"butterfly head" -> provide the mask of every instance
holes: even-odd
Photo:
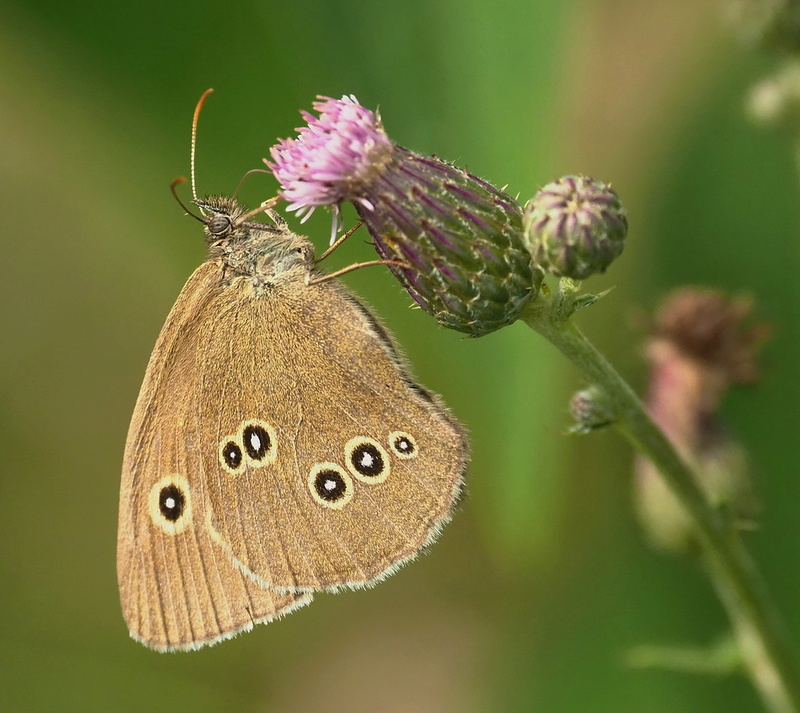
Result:
[[[240,228],[245,227],[247,218],[252,217],[247,209],[232,198],[224,196],[209,196],[203,199],[197,199],[193,201],[198,207],[202,215],[202,221],[205,226],[206,240],[210,248],[214,243],[222,243],[234,239],[237,233],[243,232]]]
[[[306,276],[313,268],[314,258],[312,245],[307,239],[292,232],[282,218],[269,208],[263,210],[274,224],[251,220],[259,211],[250,211],[232,198],[221,196],[212,196],[195,202],[200,209],[205,227],[205,237],[210,259],[222,259],[235,273],[263,278],[271,278],[296,272]]]

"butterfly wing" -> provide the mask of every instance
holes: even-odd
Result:
[[[198,445],[206,474],[214,535],[238,565],[261,583],[282,592],[365,586],[387,575],[431,541],[449,518],[461,488],[469,451],[464,431],[437,399],[413,383],[388,335],[369,313],[337,283],[327,282],[309,286],[297,282],[278,286],[257,298],[246,285],[232,285],[206,313],[200,352],[199,391],[212,396],[199,403],[199,419],[217,426],[214,440]]]
[[[201,445],[206,439],[197,416],[197,396],[193,389],[198,345],[197,320],[203,318],[219,282],[219,268],[207,262],[196,271],[182,291],[160,335],[147,370],[127,439],[121,486],[118,543],[118,579],[123,610],[132,637],[157,650],[192,649],[221,640],[306,604],[311,597],[277,593],[259,586],[235,566],[225,548],[213,538],[208,522],[211,516]]]

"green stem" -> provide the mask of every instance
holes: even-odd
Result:
[[[652,462],[692,520],[703,549],[709,575],[732,623],[748,673],[769,710],[775,713],[800,713],[800,689],[796,662],[754,563],[742,546],[737,534],[720,512],[709,504],[693,474],[646,412],[644,406],[630,387],[603,356],[569,320],[569,299],[559,292],[551,299],[541,297],[533,301],[522,318],[532,328],[550,341],[581,370],[586,377],[606,393],[617,416],[616,426],[628,440]]]

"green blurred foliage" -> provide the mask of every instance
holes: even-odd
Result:
[[[428,555],[371,591],[318,597],[312,606],[270,626],[196,654],[157,655],[129,640],[118,607],[114,564],[118,479],[127,425],[150,349],[181,283],[203,257],[200,232],[169,195],[169,180],[188,171],[190,119],[196,100],[209,85],[216,89],[200,121],[197,171],[201,192],[230,193],[277,139],[290,134],[315,95],[353,93],[367,106],[379,106],[390,135],[401,144],[455,161],[524,198],[552,178],[579,170],[613,183],[630,210],[631,233],[624,257],[593,288],[618,287],[579,320],[638,387],[645,377],[637,355],[641,316],[672,286],[692,282],[752,293],[774,329],[761,385],[731,398],[726,417],[751,451],[765,506],[763,524],[750,540],[796,640],[800,631],[800,550],[795,473],[800,326],[794,276],[800,264],[798,186],[788,141],[750,127],[741,111],[744,91],[768,67],[729,40],[710,3],[632,0],[334,2],[170,3],[6,2],[0,5],[0,186],[3,198],[3,279],[0,283],[0,710],[15,711],[493,711],[752,711],[759,705],[747,682],[626,669],[624,652],[639,643],[706,643],[725,630],[724,616],[699,571],[644,547],[630,509],[630,452],[613,432],[566,438],[567,399],[582,383],[568,364],[520,324],[476,341],[437,328],[381,269],[358,271],[346,281],[375,307],[404,346],[422,382],[440,393],[473,435],[468,501]],[[242,197],[253,204],[276,189],[271,177],[254,176],[244,185]],[[331,259],[330,270],[371,255],[357,240]],[[320,211],[305,227],[321,251],[328,237],[329,219]]]

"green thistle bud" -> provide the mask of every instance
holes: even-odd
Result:
[[[590,386],[575,393],[570,402],[570,412],[575,422],[574,426],[570,429],[570,433],[585,434],[609,426],[615,419],[615,414],[607,396],[602,390],[595,386]]]
[[[615,191],[608,185],[585,176],[566,176],[546,185],[524,208],[524,237],[535,261],[553,275],[581,280],[595,273],[602,273],[622,252],[628,227],[625,209]]]

